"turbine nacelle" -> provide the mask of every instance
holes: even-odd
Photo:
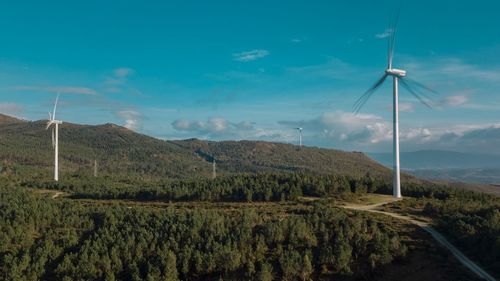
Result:
[[[406,72],[407,71],[393,68],[388,68],[390,69],[386,69],[385,72],[387,75],[399,77],[404,77],[406,76]]]
[[[63,121],[57,120],[49,120],[49,122],[47,122],[47,124],[46,129],[47,129],[53,124],[58,124],[58,125],[63,123]]]

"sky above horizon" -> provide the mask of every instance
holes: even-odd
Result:
[[[204,1],[141,1],[92,1],[26,1],[4,2],[0,11],[0,113],[32,120],[47,119],[57,92],[61,93],[57,118],[67,122],[90,124],[115,123],[144,134],[164,139],[198,138],[211,140],[248,139],[296,143],[298,138],[295,127],[303,127],[305,145],[371,152],[391,151],[392,135],[392,101],[390,80],[377,91],[357,115],[353,114],[353,104],[383,73],[386,66],[387,42],[389,20],[399,1]],[[401,150],[439,149],[500,154],[500,22],[498,1],[402,1],[395,55],[394,67],[406,69],[409,77],[433,88],[439,94],[433,95],[433,109],[426,108],[404,90],[400,90],[400,116]]]

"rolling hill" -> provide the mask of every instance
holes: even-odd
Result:
[[[358,176],[363,176],[368,174],[390,178],[390,171],[362,153],[307,147],[299,148],[295,145],[257,141],[226,141],[216,142],[193,139],[172,141],[166,141],[143,135],[114,124],[94,125],[83,125],[64,123],[60,127],[60,165],[62,174],[78,174],[91,175],[95,158],[97,160],[100,174],[134,176],[146,178],[151,177],[209,177],[212,169],[211,162],[216,159],[218,174],[269,172],[308,172]],[[45,121],[24,121],[8,116],[0,115],[0,159],[4,169],[18,165],[35,169],[41,168],[42,173],[50,173],[53,161],[53,152],[50,142],[50,131],[45,130]]]
[[[295,145],[260,141],[203,141],[195,139],[187,139],[189,140],[173,141],[172,142],[185,149],[189,150],[210,162],[215,158],[219,168],[226,172],[306,172],[355,175],[359,176],[363,176],[368,173],[375,175],[389,175],[389,170],[360,152],[347,152],[338,150],[313,147],[299,147]]]

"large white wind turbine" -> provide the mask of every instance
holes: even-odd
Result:
[[[299,136],[299,147],[302,147],[302,132],[303,128],[301,127],[299,127],[294,129],[298,130]]]
[[[401,198],[400,173],[399,142],[399,125],[398,102],[398,82],[415,97],[426,106],[430,107],[429,103],[425,101],[429,99],[422,91],[434,92],[432,90],[421,84],[406,77],[406,71],[401,69],[393,68],[393,61],[396,32],[398,13],[390,29],[388,29],[390,35],[388,38],[388,66],[381,78],[358,99],[354,105],[354,111],[357,113],[371,96],[384,82],[387,77],[392,77],[393,83],[393,196],[397,198]]]
[[[55,125],[52,129],[52,145],[54,149],[55,154],[54,163],[54,180],[58,182],[58,132],[58,128],[59,124],[61,124],[64,122],[55,119],[56,114],[56,110],[59,97],[59,93],[58,92],[55,102],[53,111],[52,115],[49,111],[49,119],[47,123],[46,130],[50,128],[51,125]]]

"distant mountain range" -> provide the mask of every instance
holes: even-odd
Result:
[[[500,183],[500,155],[490,154],[467,153],[437,150],[423,150],[412,152],[402,152],[400,156],[401,160],[401,168],[414,175],[430,179],[438,179],[458,181],[488,183]],[[388,167],[392,167],[392,153],[367,153],[370,157]]]
[[[295,145],[260,141],[226,141],[216,142],[193,139],[173,141],[166,141],[143,135],[114,124],[94,125],[81,125],[63,122],[59,130],[59,139],[61,176],[92,175],[94,159],[98,162],[98,173],[102,175],[127,176],[146,178],[154,178],[171,177],[175,178],[210,177],[213,159],[215,158],[218,174],[270,172],[303,172],[324,173],[353,176],[363,176],[368,173],[390,179],[390,170],[360,152],[346,152],[338,150],[309,147],[300,148]],[[23,169],[31,168],[30,174],[41,172],[48,176],[51,172],[53,159],[50,131],[45,130],[46,121],[26,121],[0,114],[0,171],[4,172],[10,167],[18,166]]]

